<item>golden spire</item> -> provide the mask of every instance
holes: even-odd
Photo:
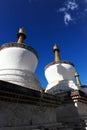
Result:
[[[79,74],[76,72],[75,72],[76,84],[77,86],[81,86],[81,83],[79,78]]]
[[[60,53],[60,51],[57,45],[55,44],[53,47],[53,51],[55,55],[55,62],[60,61],[59,51]]]
[[[19,44],[24,43],[24,39],[26,38],[26,33],[24,29],[25,28],[20,28],[18,34],[17,35],[18,39],[18,43],[21,43]]]

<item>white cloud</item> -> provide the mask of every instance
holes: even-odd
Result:
[[[67,8],[63,7],[59,9],[59,12],[65,12],[67,10],[65,9]]]
[[[57,8],[57,13],[62,13],[63,15],[63,17],[65,25],[69,25],[70,22],[76,23],[78,19],[79,20],[82,19],[82,18],[87,16],[87,0],[80,0],[82,1],[78,0],[65,0],[65,2],[63,2],[63,6],[58,9]]]
[[[67,10],[73,10],[71,11],[78,9],[78,5],[75,0],[70,0],[72,1],[67,1],[66,6]]]
[[[64,22],[67,26],[70,21],[73,21],[71,14],[70,16],[71,12],[77,11],[79,6],[76,1],[77,0],[66,0],[66,2],[65,2],[63,7],[59,8],[59,10],[57,10],[57,13],[61,12],[59,13],[64,13]],[[87,0],[86,0],[86,1],[87,1]]]
[[[73,20],[70,14],[66,12],[65,13],[64,18],[64,22],[67,26],[69,22]]]

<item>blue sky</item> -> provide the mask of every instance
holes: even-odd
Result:
[[[75,66],[75,68],[78,72],[80,76],[81,81],[83,85],[87,85],[87,77],[86,79],[87,71],[87,0],[0,0],[0,44],[1,44],[13,41],[13,42],[17,41],[17,39],[16,35],[20,27],[24,27],[26,31],[27,35],[27,40],[26,38],[25,43],[31,46],[38,52],[39,58],[39,62],[36,71],[36,73],[42,85],[42,86],[46,86],[47,82],[44,75],[44,67],[51,62],[54,61],[54,56],[52,50],[53,45],[56,43],[59,47],[61,51],[60,54],[62,60],[66,60],[72,62]]]

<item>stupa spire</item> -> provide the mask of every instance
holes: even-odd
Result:
[[[79,78],[79,74],[76,72],[75,72],[76,84],[76,85],[81,86],[81,82]]]
[[[55,62],[57,62],[61,60],[59,54],[60,51],[57,45],[55,44],[53,47],[53,51],[55,55],[54,56]]]
[[[24,39],[26,39],[26,33],[24,29],[25,28],[20,28],[18,34],[17,33],[18,41],[17,43],[21,43],[19,44],[24,43]]]

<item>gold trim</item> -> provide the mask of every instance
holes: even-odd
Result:
[[[54,55],[55,62],[60,61],[61,60],[59,54],[60,51],[57,45],[56,44],[53,46],[53,50],[55,57]]]
[[[17,33],[18,41],[17,43],[22,44],[20,43],[24,43],[24,39],[26,38],[26,33],[24,29],[25,28],[20,28],[18,34]]]
[[[81,86],[81,82],[79,78],[79,74],[76,72],[75,72],[76,84],[77,86]]]

